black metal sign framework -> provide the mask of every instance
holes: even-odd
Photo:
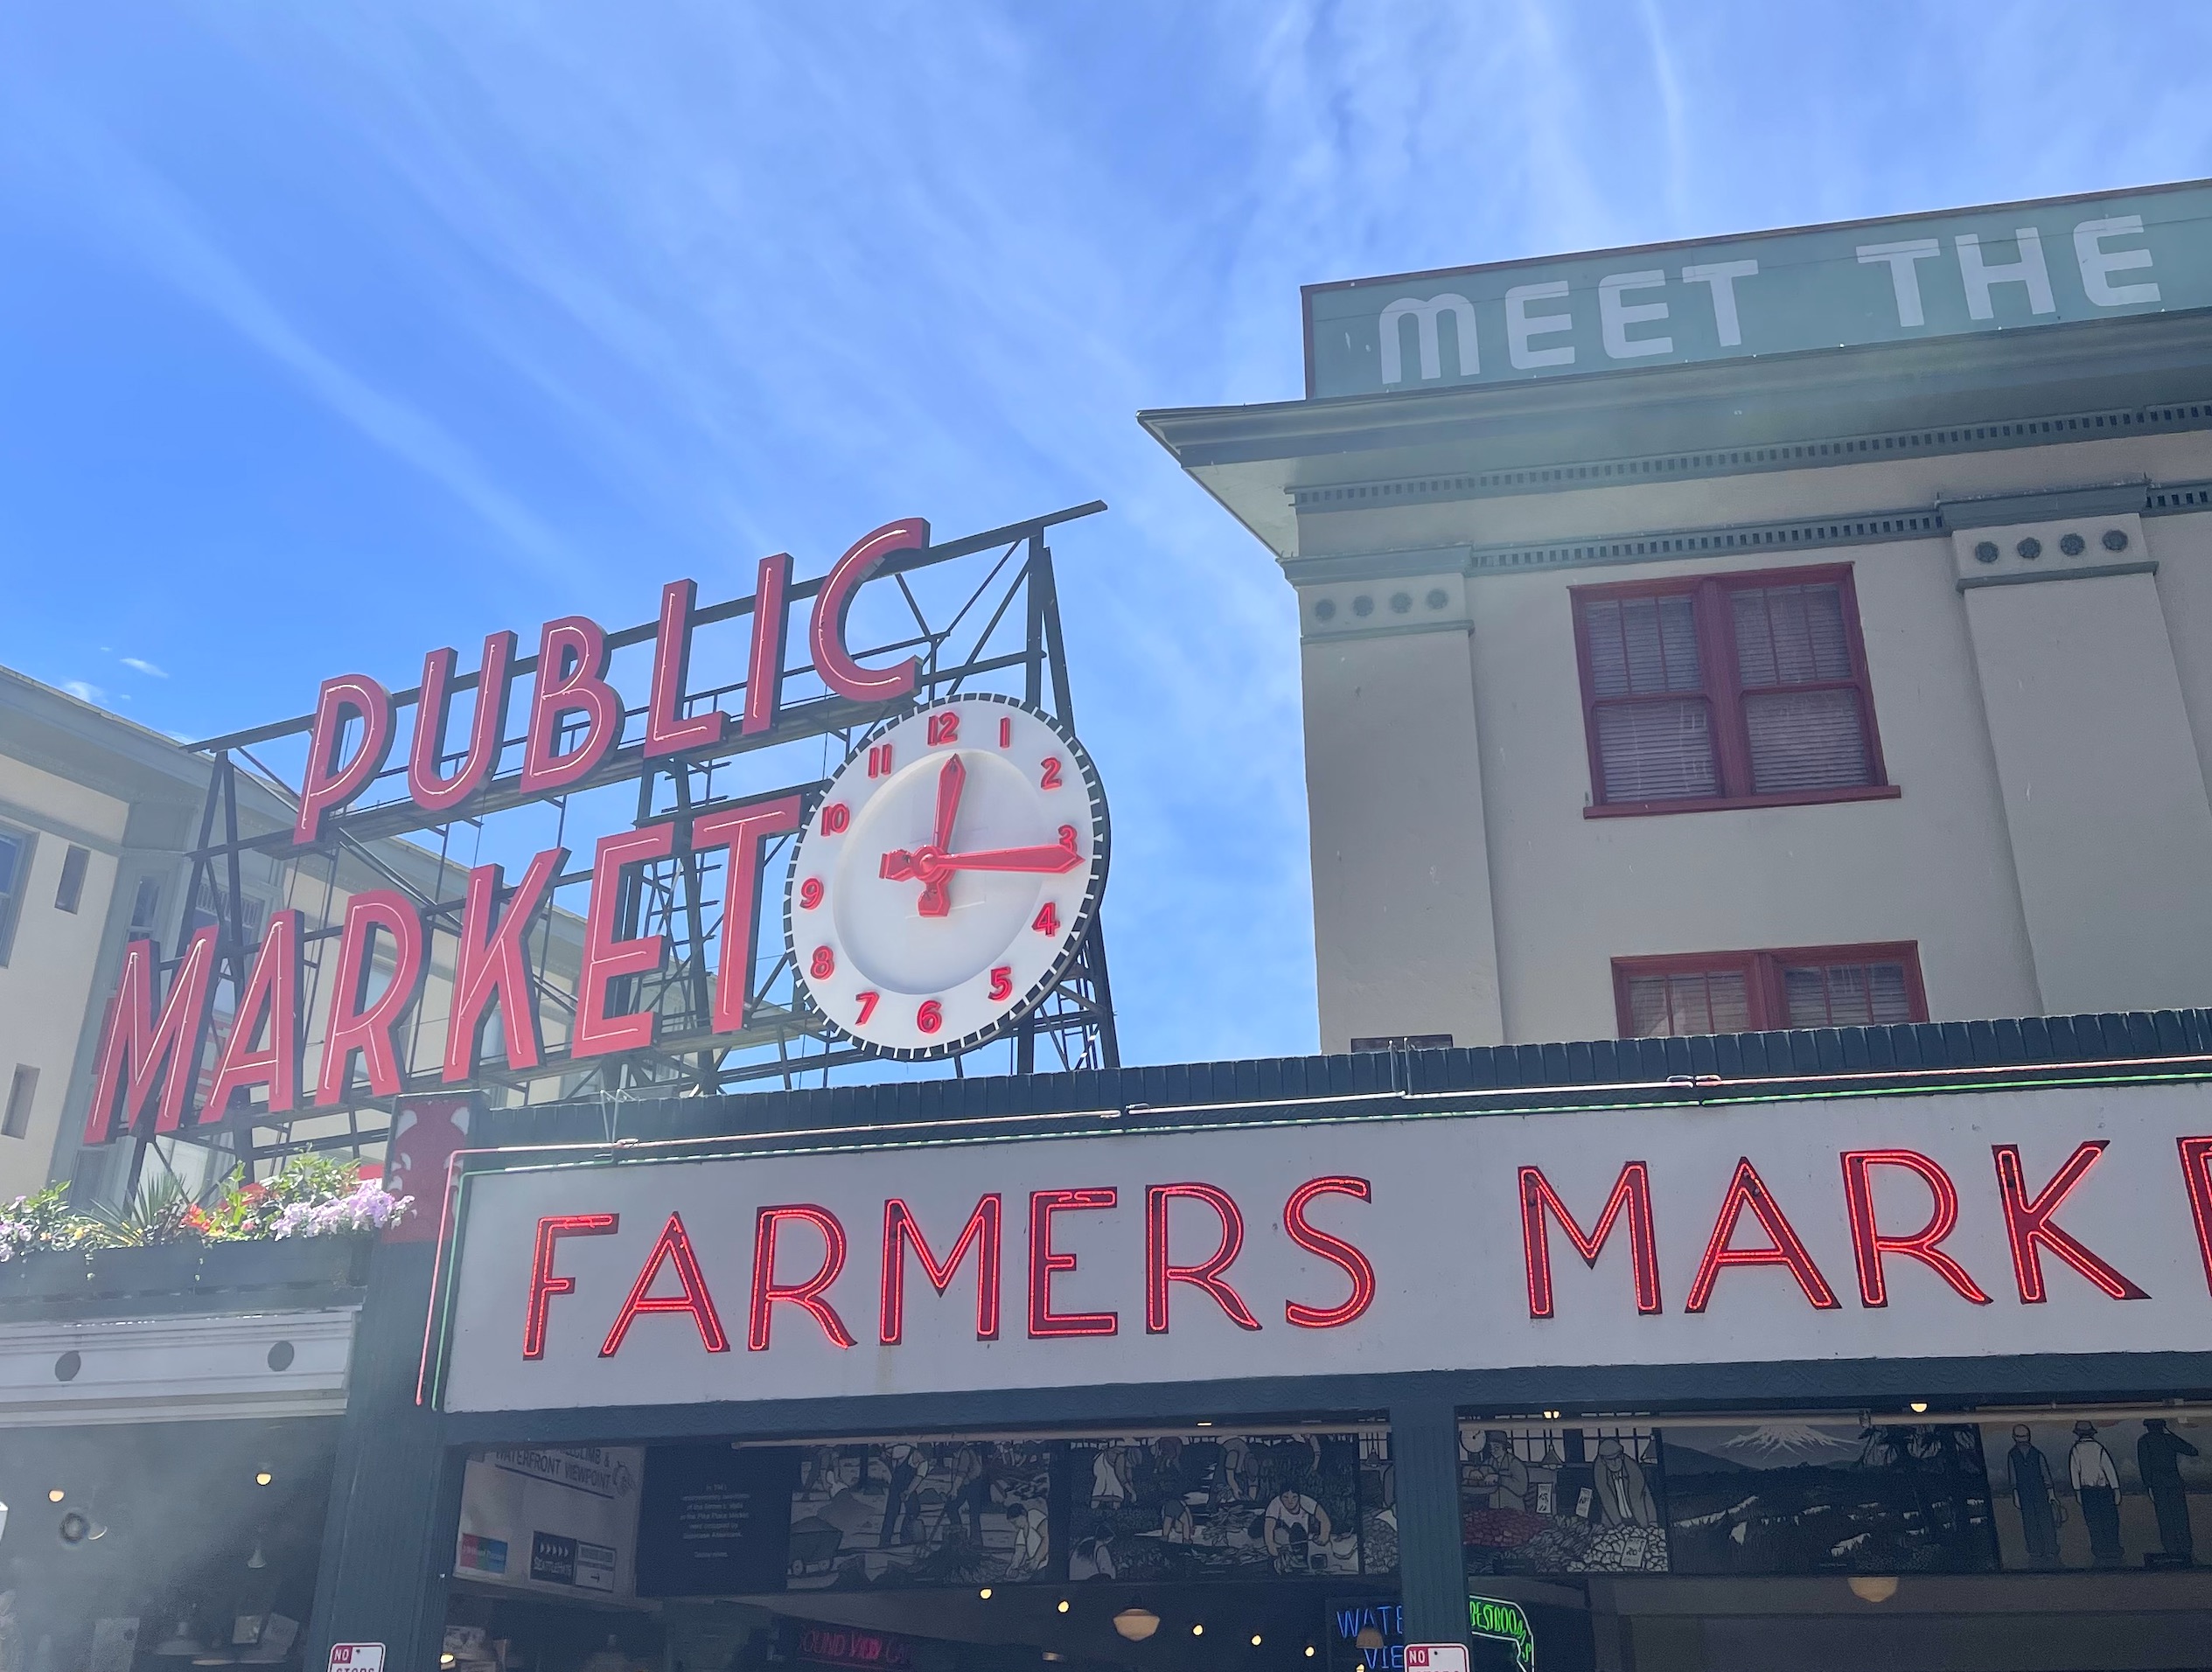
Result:
[[[1072,728],[1074,718],[1048,531],[1106,509],[1097,501],[961,539],[893,552],[869,573],[870,628],[850,658],[913,658],[914,689],[892,701],[855,701],[820,679],[806,634],[770,630],[773,651],[729,679],[682,680],[675,716],[746,712],[752,681],[773,676],[772,726],[728,732],[708,747],[652,756],[639,736],[648,706],[624,702],[616,741],[589,773],[552,795],[527,791],[519,771],[527,738],[505,717],[482,786],[457,806],[429,812],[410,793],[407,763],[383,767],[302,847],[290,824],[311,772],[283,770],[269,757],[330,747],[311,715],[233,733],[190,746],[212,764],[174,956],[157,961],[160,981],[174,994],[194,931],[213,931],[205,1023],[175,1042],[192,1061],[191,1113],[181,1118],[126,1100],[135,1188],[148,1146],[161,1136],[212,1146],[248,1161],[303,1150],[354,1150],[390,1137],[398,1097],[474,1091],[506,1104],[707,1094],[771,1081],[786,1088],[882,1063],[871,1051],[835,1036],[795,980],[780,930],[782,881],[794,838],[784,830],[762,843],[756,867],[738,864],[736,848],[694,849],[687,833],[705,814],[782,796],[809,810],[827,775],[876,723],[914,706],[967,692],[1013,695]],[[604,1001],[614,1012],[650,1014],[656,1037],[645,1048],[586,1056],[567,1048],[579,994],[564,947],[585,934],[584,915],[561,904],[590,891],[593,866],[564,862],[524,934],[531,1000],[552,1034],[535,1065],[516,1069],[499,1049],[471,1055],[471,1073],[455,1081],[420,996],[454,970],[471,867],[527,857],[503,829],[529,808],[552,826],[539,849],[579,847],[610,831],[673,822],[673,852],[622,872],[612,933],[619,942],[665,936],[666,951],[652,969],[616,978]],[[375,959],[340,970],[346,899],[395,889],[421,923],[425,950],[411,1011],[391,1030],[397,1091],[371,1090],[350,1067],[283,1110],[243,1091],[208,1105],[229,1024],[255,1027],[262,1010],[251,988],[267,904],[248,891],[256,879],[299,915],[295,1062],[343,977],[374,993]],[[1012,1072],[1052,1068],[1116,1068],[1119,1060],[1102,930],[1094,922],[1073,964],[1008,1037],[974,1048],[1004,1054]],[[735,909],[754,924],[741,1027],[716,1031],[715,991],[727,914]],[[691,630],[756,617],[757,594],[690,610]],[[652,644],[664,621],[604,634],[608,655]],[[789,583],[778,610],[822,593],[818,579]],[[421,688],[391,693],[393,707],[420,707]],[[742,888],[752,870],[752,898],[729,898],[733,871]],[[528,658],[511,663],[509,680],[537,670]],[[477,676],[449,677],[451,690],[472,689]],[[578,728],[569,720],[555,742],[562,748]]]

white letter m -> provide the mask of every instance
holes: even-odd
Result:
[[[1447,307],[1456,316],[1460,374],[1473,376],[1480,372],[1475,311],[1469,300],[1455,293],[1444,293],[1425,302],[1413,297],[1398,298],[1383,310],[1379,322],[1382,382],[1388,384],[1404,381],[1399,322],[1408,315],[1417,320],[1420,376],[1425,380],[1441,377],[1438,317]]]

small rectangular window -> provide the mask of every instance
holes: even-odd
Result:
[[[90,855],[87,848],[72,844],[66,851],[54,904],[57,909],[73,915],[79,911]]]
[[[1592,776],[1592,813],[1678,811],[1895,794],[1885,783],[1850,571],[1845,567],[1574,588],[1574,622]]]
[[[1614,960],[1617,1021],[1622,1038],[1643,1038],[1778,1029],[1886,1025],[1929,1020],[1915,944],[1903,943],[1622,958]]]
[[[131,937],[150,937],[155,934],[159,913],[161,885],[158,877],[142,877],[136,885],[129,925]]]
[[[0,829],[0,966],[7,964],[21,897],[29,880],[32,844],[30,835]]]
[[[30,1065],[17,1065],[14,1069],[3,1115],[0,1115],[0,1136],[21,1139],[28,1134],[39,1072],[38,1068]]]

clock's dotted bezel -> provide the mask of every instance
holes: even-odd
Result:
[[[989,1044],[1006,1036],[1045,999],[1071,967],[1090,934],[1103,897],[1110,863],[1110,817],[1102,783],[1092,758],[1070,728],[1057,717],[1019,699],[995,693],[971,693],[939,699],[886,717],[871,728],[830,776],[806,811],[786,875],[784,913],[785,948],[792,967],[796,994],[804,1008],[837,1036],[876,1056],[902,1062],[938,1060]],[[796,934],[796,896],[806,851],[820,806],[834,798],[836,787],[883,736],[934,711],[1003,707],[1041,722],[1055,735],[1080,775],[1092,812],[1092,875],[1072,914],[1059,951],[1043,976],[987,1026],[951,1041],[915,1048],[884,1045],[844,1026],[824,1008],[812,989]]]

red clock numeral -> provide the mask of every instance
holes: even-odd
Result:
[[[1010,748],[1012,744],[1012,725],[1010,717],[1002,717],[1000,723],[999,745],[1001,749]]]
[[[891,744],[886,744],[869,746],[866,775],[870,778],[890,776],[892,770],[893,751]]]
[[[932,999],[923,1002],[918,1008],[917,1015],[917,1027],[925,1035],[934,1035],[941,1029],[943,1020],[942,1007],[939,1000]]]
[[[1078,844],[1078,833],[1072,825],[1064,825],[1058,827],[1057,834],[1062,846],[1071,852],[1077,850]]]
[[[1043,772],[1040,787],[1045,790],[1056,790],[1063,787],[1062,773],[1063,763],[1057,757],[1048,757],[1042,762]]]
[[[859,1009],[856,1021],[858,1024],[866,1024],[871,1017],[879,1000],[879,993],[873,991],[862,991],[857,996]]]
[[[816,979],[827,979],[834,974],[835,966],[834,954],[829,946],[817,946],[813,955],[809,967],[811,976]]]
[[[959,715],[956,710],[944,710],[932,714],[928,721],[927,739],[930,746],[939,746],[958,741]]]
[[[991,969],[988,997],[994,1001],[1005,1000],[1013,992],[1011,966],[998,966]]]
[[[824,896],[824,886],[820,879],[810,877],[803,881],[799,892],[799,902],[802,909],[811,910],[819,907]]]
[[[1033,920],[1032,928],[1037,931],[1048,935],[1056,935],[1059,932],[1060,923],[1054,902],[1047,901]]]
[[[847,831],[850,822],[850,810],[845,803],[834,803],[824,808],[821,818],[821,829],[827,834],[838,834]]]

